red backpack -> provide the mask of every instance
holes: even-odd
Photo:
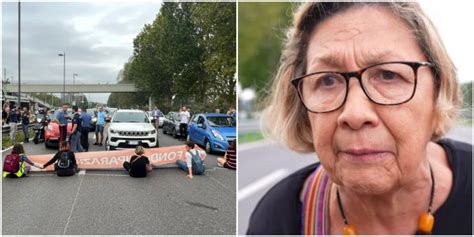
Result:
[[[3,171],[11,173],[14,173],[18,171],[20,167],[20,156],[17,154],[8,154],[5,158],[3,166]]]

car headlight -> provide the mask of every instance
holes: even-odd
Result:
[[[94,118],[91,120],[94,124],[97,120],[97,118]]]
[[[156,132],[156,130],[154,129],[150,131],[151,134],[155,134]]]
[[[38,124],[39,123],[41,122],[41,119],[38,118],[37,120],[36,118]]]
[[[109,132],[113,134],[116,133],[116,131],[112,129],[108,130],[111,131]]]
[[[224,140],[223,136],[218,132],[216,130],[212,129],[211,130],[212,134],[218,139],[222,141]]]

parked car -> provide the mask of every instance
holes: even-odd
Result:
[[[163,134],[169,134],[176,138],[183,135],[180,133],[179,126],[181,118],[178,112],[170,111],[167,115],[162,118],[164,118],[162,127],[163,131]]]
[[[188,133],[187,140],[195,142],[195,143],[205,147],[207,153],[220,152],[224,152],[226,151],[230,141],[236,139],[236,120],[231,116],[224,114],[219,114],[212,113],[208,114],[195,114],[188,125]]]
[[[159,145],[158,134],[150,119],[146,113],[140,110],[117,110],[112,118],[106,133],[106,142],[105,146],[106,150],[122,149],[127,148],[134,148],[140,144],[144,147],[158,147]]]
[[[59,124],[52,122],[48,122],[50,123],[44,128],[45,143],[45,147],[48,148],[55,148],[59,147],[59,136],[60,138],[59,131]],[[67,136],[69,137],[71,133],[72,129],[71,118],[72,120],[73,114],[71,109],[67,110],[70,119],[68,119],[67,132]],[[54,121],[53,120],[62,109],[60,110],[56,110],[56,111],[50,121]]]

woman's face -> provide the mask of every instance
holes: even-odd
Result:
[[[426,157],[426,148],[432,134],[434,121],[434,84],[430,67],[420,67],[415,95],[411,100],[403,104],[387,106],[374,104],[366,97],[357,78],[350,78],[346,103],[336,111],[325,113],[308,113],[312,130],[314,147],[321,162],[334,182],[359,193],[374,194],[382,194],[408,182],[420,173],[421,165]],[[331,17],[317,26],[310,37],[307,55],[307,73],[329,70],[334,71],[355,71],[377,63],[393,61],[427,61],[416,41],[415,37],[401,19],[382,8],[365,6],[351,9]]]

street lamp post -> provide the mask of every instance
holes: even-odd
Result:
[[[57,55],[63,57],[63,89],[62,98],[63,104],[65,101],[65,83],[66,67],[66,55],[64,51],[62,52],[64,53],[60,54]]]
[[[75,77],[79,75],[77,73],[73,73],[73,85],[75,85]],[[76,105],[76,100],[75,95],[76,94],[72,93],[72,97],[74,102],[74,105]]]
[[[18,100],[17,109],[20,109],[21,107],[21,5],[19,0],[18,5]]]

